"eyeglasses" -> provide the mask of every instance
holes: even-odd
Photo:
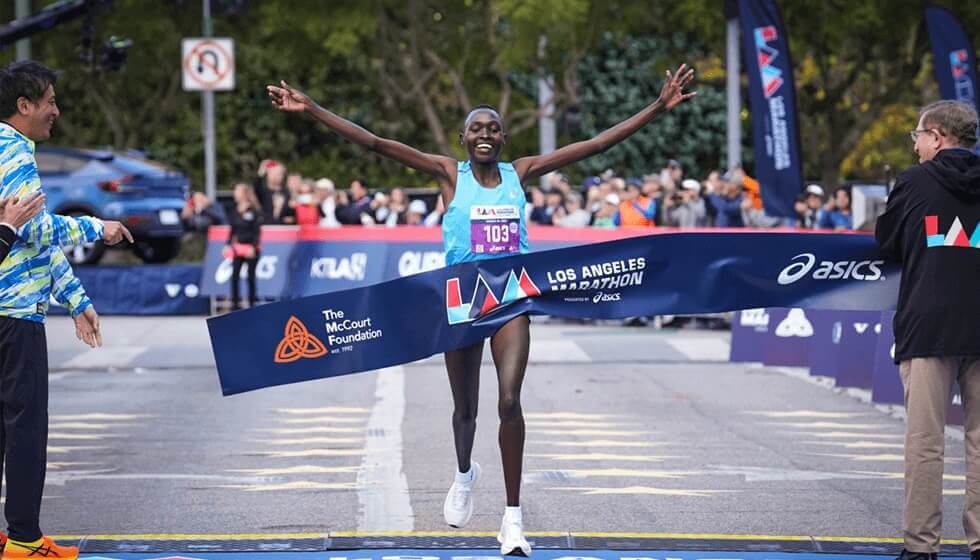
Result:
[[[938,135],[939,134],[936,129],[918,129],[910,131],[910,136],[914,143],[916,142],[919,135],[922,133],[930,132]]]

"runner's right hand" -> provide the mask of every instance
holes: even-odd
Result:
[[[267,90],[274,107],[280,110],[288,112],[300,112],[304,111],[313,104],[312,100],[305,94],[291,87],[284,81],[280,81],[280,86],[268,85]]]

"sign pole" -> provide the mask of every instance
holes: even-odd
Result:
[[[206,88],[202,93],[202,121],[205,155],[205,191],[208,198],[212,202],[216,200],[216,157],[214,111],[214,91]],[[212,37],[212,30],[210,0],[203,0],[203,37]]]
[[[29,60],[31,57],[31,42],[30,37],[16,41],[16,60],[19,61]],[[16,0],[15,15],[17,19],[25,18],[31,15],[31,0]]]

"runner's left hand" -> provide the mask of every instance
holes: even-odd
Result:
[[[662,89],[659,100],[667,110],[671,109],[681,103],[697,95],[697,91],[685,93],[683,90],[693,80],[694,74],[693,68],[688,68],[686,63],[680,66],[673,75],[668,69],[667,74],[667,79]]]

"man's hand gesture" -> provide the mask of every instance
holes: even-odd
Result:
[[[114,245],[119,243],[124,239],[128,240],[132,244],[134,241],[132,235],[124,225],[117,221],[104,221],[104,231],[103,240],[108,245]]]
[[[102,338],[100,329],[99,318],[94,307],[90,305],[80,314],[74,317],[77,338],[93,348],[102,347]]]

